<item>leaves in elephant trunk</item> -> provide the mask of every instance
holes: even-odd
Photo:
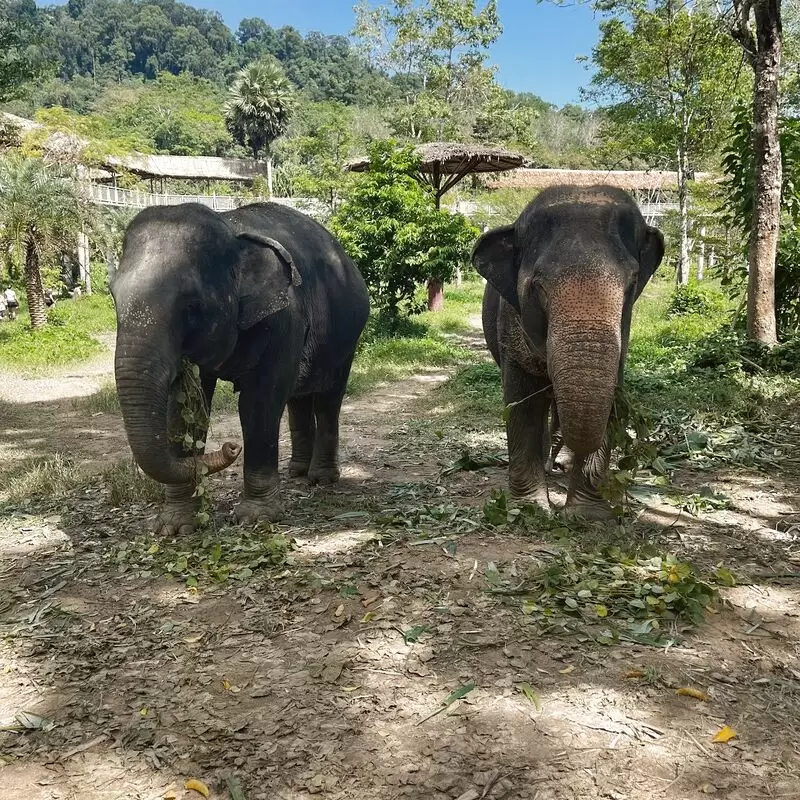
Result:
[[[210,413],[201,384],[199,367],[184,357],[178,379],[180,387],[175,398],[180,410],[180,419],[183,425],[183,429],[172,433],[174,440],[181,443],[188,456],[203,452],[205,445],[205,436],[208,429]],[[199,528],[206,528],[213,519],[211,508],[212,504],[209,489],[209,467],[201,462],[196,472],[194,497],[199,499],[199,506],[195,518],[195,525]]]

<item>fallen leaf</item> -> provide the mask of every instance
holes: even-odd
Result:
[[[341,617],[344,613],[344,604],[340,604],[336,609],[334,613],[335,618],[336,617]]]
[[[361,621],[362,624],[365,624],[371,621],[375,616],[375,612],[369,611],[364,616]]]
[[[687,696],[706,702],[710,699],[708,694],[696,689],[688,687],[682,687],[676,690],[676,695]]]
[[[627,672],[623,674],[622,678],[644,678],[644,672],[637,670],[633,670]]]
[[[207,785],[198,779],[187,779],[184,784],[184,789],[194,791],[202,795],[203,797],[208,798],[210,794],[210,791]]]
[[[568,674],[574,671],[575,670],[575,666],[573,665],[569,665],[563,669],[559,670],[560,675],[561,674]]]
[[[330,663],[324,667],[321,676],[323,680],[329,683],[335,683],[342,673],[344,665],[343,663]]]
[[[380,595],[375,595],[368,598],[362,599],[362,605],[366,608],[380,599]]]
[[[166,791],[163,797],[163,800],[177,800],[177,794],[174,789],[173,791],[172,789]]]
[[[517,687],[520,692],[533,704],[534,704],[537,710],[541,710],[541,702],[539,696],[533,689],[530,684],[526,682],[521,682]]]
[[[726,743],[732,739],[738,737],[737,732],[733,729],[726,725],[712,738],[712,742],[717,743]]]

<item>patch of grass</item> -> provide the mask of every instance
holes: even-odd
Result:
[[[97,355],[103,351],[103,345],[89,334],[112,331],[115,326],[115,314],[112,299],[107,295],[93,295],[76,301],[70,300],[61,301],[48,313],[48,323],[44,328],[34,331],[30,329],[27,310],[21,309],[16,321],[0,323],[0,364],[25,372],[38,372],[53,366],[61,366],[80,362]]]
[[[34,502],[61,497],[70,491],[84,484],[86,479],[78,473],[73,462],[67,456],[57,453],[50,459],[33,461],[15,474],[6,476],[4,480],[5,486],[5,500],[12,505],[27,505]]]
[[[426,312],[414,318],[430,329],[445,333],[467,333],[473,329],[468,320],[470,316],[480,314],[484,289],[484,285],[480,279],[473,279],[463,282],[461,287],[445,286],[445,306],[442,311],[434,313]]]
[[[462,367],[448,382],[437,388],[434,396],[437,403],[448,403],[452,408],[457,419],[482,418],[487,421],[495,419],[498,425],[502,423],[503,399],[500,372],[496,364],[492,361]]]
[[[348,392],[351,396],[365,393],[379,384],[401,379],[427,368],[449,367],[474,363],[479,356],[473,351],[449,341],[444,334],[452,332],[464,332],[473,330],[468,321],[469,317],[480,313],[483,285],[478,281],[467,281],[459,288],[446,288],[446,310],[436,313],[425,313],[412,318],[392,321],[378,315],[371,316],[359,345],[348,384]]]
[[[161,503],[164,499],[164,487],[144,474],[132,459],[117,462],[103,474],[103,480],[109,491],[111,505],[116,508],[126,507],[134,503],[150,504]]]
[[[238,412],[238,395],[234,394],[233,385],[230,381],[218,381],[212,402],[211,414],[230,414]]]
[[[348,393],[353,396],[365,393],[379,384],[398,380],[425,369],[433,367],[447,367],[465,363],[475,358],[474,354],[467,349],[449,343],[438,337],[427,336],[423,338],[398,338],[379,340],[365,345],[358,354],[352,368],[348,384]]]
[[[58,301],[48,315],[49,322],[55,326],[76,326],[87,333],[102,333],[116,330],[116,315],[112,297],[108,294],[94,294],[89,296],[84,296],[76,300],[67,299]]]
[[[121,413],[121,409],[119,399],[117,393],[115,381],[111,379],[103,384],[95,393],[84,398],[79,401],[80,406],[90,414],[102,413],[117,414]]]

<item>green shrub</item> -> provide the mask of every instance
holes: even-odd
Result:
[[[676,286],[670,298],[668,309],[668,316],[673,317],[694,314],[707,315],[714,314],[723,309],[725,305],[725,300],[720,293],[709,287],[692,282],[688,284]]]
[[[397,149],[392,141],[375,143],[370,149],[370,171],[354,184],[347,200],[330,221],[330,228],[356,263],[370,291],[373,307],[391,318],[422,312],[424,305],[417,295],[418,286],[430,279],[445,282],[452,278],[456,265],[466,262],[478,231],[463,216],[436,210],[432,196],[411,176],[419,164],[411,147]]]

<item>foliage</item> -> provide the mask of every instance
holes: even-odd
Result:
[[[109,550],[107,556],[121,574],[132,574],[144,577],[155,575],[168,575],[181,580],[189,587],[196,587],[207,581],[218,583],[247,580],[258,572],[269,571],[286,563],[293,541],[281,534],[265,533],[263,527],[249,530],[237,527],[224,527],[217,531],[197,531],[172,542],[150,537],[140,537]]]
[[[305,104],[299,108],[287,132],[286,142],[281,148],[282,169],[289,170],[292,194],[315,197],[326,203],[331,211],[335,210],[348,179],[343,173],[343,166],[350,155],[353,142],[351,109],[338,102]]]
[[[679,149],[687,154],[689,170],[699,168],[707,157],[713,154],[725,133],[733,98],[741,96],[746,87],[740,70],[741,60],[738,49],[720,28],[714,16],[703,7],[676,6],[673,0],[660,0],[652,6],[633,2],[605,2],[602,7],[614,15],[601,23],[601,38],[591,57],[598,70],[585,94],[587,98],[608,103],[604,110],[604,134],[616,142],[621,150],[644,158],[649,165],[674,164]]]
[[[110,296],[95,295],[77,300],[59,301],[48,313],[48,326],[32,331],[19,316],[15,322],[6,321],[0,327],[0,364],[26,373],[43,371],[51,367],[77,363],[103,352],[103,346],[90,334],[112,330],[115,326],[115,314]]]
[[[210,412],[200,380],[200,369],[184,357],[179,375],[179,388],[175,398],[178,405],[181,426],[177,431],[170,431],[172,440],[181,444],[186,455],[191,457],[202,454],[205,448],[205,437],[210,423]],[[210,487],[208,466],[200,462],[196,471],[194,492],[192,496],[198,499],[198,509],[195,515],[195,523],[200,528],[206,528],[212,520],[212,506],[209,492]]]
[[[45,324],[44,279],[53,284],[58,273],[58,259],[62,251],[71,251],[75,246],[79,232],[92,226],[94,214],[83,199],[75,182],[56,172],[38,159],[25,159],[13,154],[0,164],[0,247],[18,264],[23,264],[27,300],[32,327],[39,327]]]
[[[430,278],[444,282],[452,277],[456,265],[467,260],[470,248],[478,232],[461,215],[453,215],[436,209],[432,198],[411,175],[417,163],[410,147],[397,149],[392,141],[375,143],[370,149],[370,167],[368,173],[355,184],[346,202],[331,220],[331,229],[356,263],[369,288],[374,307],[395,319],[404,313],[419,313],[424,305],[416,296],[418,285]]]
[[[522,595],[522,611],[546,627],[559,626],[579,631],[602,644],[612,644],[620,639],[653,645],[676,640],[675,622],[698,624],[703,621],[705,611],[713,607],[717,601],[716,576],[699,576],[693,567],[670,554],[625,552],[616,546],[583,553],[570,548],[562,550],[544,565],[531,567],[521,578],[513,576],[513,589],[493,563],[485,570],[489,591],[498,594]]]
[[[408,0],[392,0],[376,7],[362,1],[356,7],[356,25],[354,33],[371,60],[397,78],[406,102],[397,109],[400,113],[392,118],[394,133],[422,140],[453,138],[464,126],[473,109],[483,107],[495,91],[493,71],[484,66],[487,48],[499,37],[502,30],[498,17],[496,0],[489,0],[479,9],[475,0],[427,0],[418,4]]]
[[[669,301],[668,312],[669,316],[678,316],[690,314],[699,314],[703,315],[714,313],[722,309],[725,304],[724,300],[718,292],[698,282],[692,282],[676,286]]]
[[[775,272],[775,299],[778,328],[782,337],[800,333],[800,119],[780,119],[780,142],[783,174],[781,206],[782,218]],[[722,162],[726,177],[724,209],[726,220],[747,238],[750,234],[754,210],[754,167],[751,137],[752,125],[752,109],[741,103],[735,111],[732,129],[724,150]],[[733,264],[740,281],[746,279],[746,261],[742,258]]]
[[[176,76],[162,71],[156,80],[134,90],[127,88],[110,88],[96,105],[98,116],[106,121],[108,133],[119,139],[135,137],[144,144],[137,150],[186,156],[222,156],[230,154],[232,145],[221,110],[224,102],[224,94],[221,89],[206,79],[196,77],[186,73]]]
[[[690,173],[715,154],[730,114],[731,100],[745,89],[739,49],[721,28],[716,17],[703,6],[682,4],[677,0],[658,0],[653,4],[622,0],[597,4],[614,15],[600,24],[601,37],[591,56],[597,69],[585,98],[604,104],[603,137],[621,155],[642,158],[649,167],[660,166],[677,170],[680,219],[679,282],[686,283],[689,270],[688,185]]]
[[[224,111],[226,123],[231,134],[238,143],[249,148],[255,160],[263,150],[269,155],[273,141],[285,132],[294,104],[293,91],[280,66],[275,60],[264,59],[250,64],[239,72],[231,87]]]
[[[48,69],[44,53],[45,39],[44,27],[33,0],[0,0],[0,102],[3,103],[24,93],[26,83],[40,79]]]

